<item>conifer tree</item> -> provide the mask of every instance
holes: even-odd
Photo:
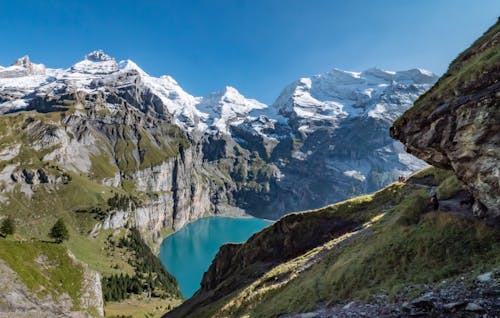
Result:
[[[2,223],[0,227],[0,232],[4,234],[3,235],[7,236],[8,235],[13,235],[15,232],[15,224],[13,219],[10,216],[8,217],[2,221]]]
[[[53,238],[56,242],[57,243],[61,243],[65,240],[69,240],[69,234],[65,224],[63,220],[62,219],[58,219],[57,221],[51,229],[49,233],[49,237]]]

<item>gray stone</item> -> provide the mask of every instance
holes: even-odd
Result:
[[[484,308],[477,304],[473,303],[468,303],[466,307],[465,308],[466,311],[477,312],[483,312],[484,310]]]
[[[477,275],[477,280],[480,282],[486,282],[490,281],[493,277],[493,273],[491,272],[486,272],[488,273],[484,273],[478,276]]]

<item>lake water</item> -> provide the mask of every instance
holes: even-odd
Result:
[[[180,286],[181,291],[184,297],[189,298],[199,289],[201,280],[204,273],[209,267],[220,246],[229,242],[244,242],[254,233],[271,224],[271,222],[256,218],[206,217],[189,224],[173,234],[164,239],[161,245],[159,256],[161,260],[169,272],[175,276]]]

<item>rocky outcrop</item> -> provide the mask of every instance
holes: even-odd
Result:
[[[500,20],[453,62],[445,75],[424,95],[416,101],[414,106],[395,122],[391,130],[391,135],[405,144],[408,152],[438,167],[454,170],[458,178],[466,184],[475,197],[474,209],[477,216],[500,217],[500,66],[500,57],[498,53],[500,46]]]
[[[334,306],[326,306],[316,311],[299,314],[282,316],[286,318],[303,318],[307,317],[324,318],[336,317],[340,318],[359,317],[382,317],[386,318],[407,317],[441,317],[445,318],[462,317],[495,317],[500,315],[500,308],[498,304],[498,291],[497,287],[500,281],[489,272],[481,275],[470,283],[466,283],[462,281],[445,286],[434,286],[430,285],[410,286],[406,287],[404,292],[400,293],[394,298],[398,301],[392,301],[384,294],[376,295],[368,301],[362,301],[356,300]],[[484,275],[489,275],[489,280],[479,280]],[[420,290],[420,294],[417,298],[411,295]]]
[[[96,272],[89,269],[85,265],[73,258],[75,263],[83,267],[83,274],[82,287],[80,295],[79,303],[76,307],[68,294],[60,290],[61,294],[57,299],[32,290],[26,286],[15,271],[8,266],[4,261],[0,259],[0,317],[50,317],[65,318],[104,317],[104,305],[102,295],[100,275]],[[47,264],[43,264],[48,268],[52,267],[51,260],[46,260]]]
[[[70,181],[70,176],[67,174],[61,172],[57,174],[49,174],[46,170],[39,168],[41,169],[23,169],[11,174],[11,180],[17,183],[23,182],[30,185],[48,184],[67,183]]]

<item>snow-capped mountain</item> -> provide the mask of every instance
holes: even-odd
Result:
[[[154,98],[161,100],[162,105],[153,110],[160,113],[164,112],[174,116],[177,124],[188,130],[195,128],[202,130],[207,127],[199,121],[201,117],[206,117],[195,106],[200,100],[185,92],[171,76],[162,76],[158,78],[150,76],[130,60],[121,61],[117,63],[115,59],[106,54],[101,49],[87,54],[83,60],[76,63],[68,69],[54,69],[46,68],[40,64],[32,64],[27,57],[20,59],[10,67],[0,69],[0,113],[6,113],[22,109],[29,108],[31,102],[36,95],[56,95],[68,91],[89,93],[106,90],[106,87],[120,88],[129,85],[137,85],[150,92]]]
[[[325,74],[297,80],[286,87],[272,105],[265,109],[252,111],[242,124],[231,127],[232,136],[245,148],[259,152],[261,156],[276,164],[280,168],[279,199],[260,209],[270,213],[281,210],[298,210],[317,207],[360,193],[374,191],[403,175],[424,167],[425,163],[406,153],[402,144],[391,139],[388,132],[391,122],[410,107],[417,97],[430,88],[438,77],[422,69],[394,72],[373,68],[362,72],[350,72],[334,69]]]
[[[247,99],[234,88],[229,86],[218,92],[213,93],[203,98],[197,106],[199,110],[207,114],[208,114],[208,121],[213,129],[225,133],[229,133],[229,126],[236,126],[242,123],[248,116],[252,110],[268,108],[266,104],[261,103],[254,99]]]
[[[397,72],[386,71],[377,68],[373,68],[362,72],[350,72],[334,69],[324,75],[317,75],[310,78],[301,78],[286,87],[272,106],[281,114],[295,120],[300,132],[307,133],[326,124],[338,127],[343,120],[359,117],[370,117],[387,121],[392,121],[400,115],[402,111],[408,109],[416,98],[425,91],[437,80],[437,76],[427,71],[419,69]]]
[[[228,87],[204,97],[195,97],[187,92],[170,76],[153,77],[148,74],[131,60],[118,61],[99,50],[87,54],[84,59],[65,69],[56,69],[33,63],[26,56],[7,67],[0,67],[0,114],[32,110],[43,112],[64,111],[71,108],[77,114],[108,123],[113,121],[111,117],[122,118],[128,125],[144,127],[151,136],[159,134],[166,139],[170,131],[146,123],[155,122],[166,126],[173,124],[181,128],[190,144],[181,147],[193,146],[202,153],[202,161],[211,163],[209,175],[225,184],[234,203],[252,213],[268,217],[277,217],[287,212],[318,207],[361,193],[373,191],[396,179],[400,174],[407,174],[423,166],[423,162],[405,153],[402,145],[389,137],[388,129],[392,121],[410,107],[414,100],[434,83],[438,77],[422,69],[394,72],[374,68],[361,72],[350,72],[334,69],[327,73],[297,80],[287,86],[271,106],[243,96],[236,88]],[[144,139],[137,130],[129,136],[147,143],[139,145],[133,160],[127,156],[127,161],[142,163],[147,154],[140,148],[159,141],[152,137]],[[110,144],[118,143],[118,137],[127,138],[122,132],[107,132]],[[179,144],[166,145],[160,142],[157,146],[170,155]],[[219,180],[229,175],[235,183]],[[109,156],[114,157],[113,151],[122,150],[121,146],[112,151],[111,146]],[[130,115],[137,111],[144,115]],[[85,171],[92,164],[87,161]],[[101,129],[98,123],[93,129]],[[91,147],[87,154],[95,152]]]

